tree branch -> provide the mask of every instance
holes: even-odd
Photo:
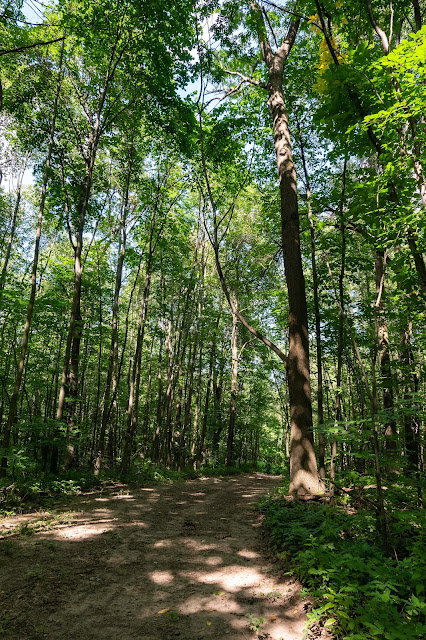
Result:
[[[292,48],[295,41],[300,24],[300,18],[292,18],[289,27],[287,34],[285,39],[276,53],[284,60],[286,60]]]
[[[372,9],[371,0],[366,0],[366,4],[370,22],[380,39],[382,44],[383,49],[386,55],[389,53],[390,48],[390,44],[386,34],[378,25],[375,19]]]
[[[0,49],[0,56],[6,55],[10,53],[18,53],[28,49],[35,48],[35,47],[47,45],[62,41],[66,38],[64,36],[48,41],[38,42],[30,45],[26,45],[12,49]]]

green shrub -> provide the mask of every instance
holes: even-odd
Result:
[[[273,547],[281,556],[292,574],[300,578],[314,602],[310,621],[318,620],[333,631],[336,638],[347,640],[424,640],[426,633],[425,577],[426,573],[426,537],[419,527],[418,512],[411,519],[405,512],[404,542],[401,546],[405,557],[398,557],[398,549],[394,548],[392,557],[385,554],[376,535],[374,514],[366,511],[349,513],[344,508],[313,502],[303,503],[289,502],[279,497],[269,497],[261,503],[260,509],[265,513],[265,529]],[[392,540],[397,532],[401,539],[401,522],[396,518],[392,518]]]

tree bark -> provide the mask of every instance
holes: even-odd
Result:
[[[383,388],[383,408],[389,415],[386,420],[385,428],[386,444],[386,452],[389,457],[396,452],[396,444],[395,440],[396,432],[396,422],[392,415],[394,407],[394,399],[389,344],[389,337],[388,328],[385,310],[385,277],[386,261],[387,257],[384,251],[380,250],[375,250],[375,275],[376,293],[379,301],[376,307],[377,323],[378,327],[377,331],[378,349],[380,368],[380,372]]]
[[[232,315],[233,323],[231,341],[232,367],[231,368],[231,389],[230,402],[229,423],[227,441],[227,450],[226,465],[231,467],[234,462],[234,440],[237,408],[236,404],[237,394],[238,368],[238,316],[234,312]],[[237,309],[237,303],[235,300],[234,303]]]
[[[16,198],[12,217],[8,243],[7,246],[4,260],[0,277],[0,304],[1,302],[6,280],[8,267],[15,234],[17,218],[21,201],[22,185],[24,175],[29,157],[29,152],[27,152],[24,161],[23,165],[18,175],[16,191]],[[50,147],[47,155],[51,154]]]
[[[420,422],[416,410],[415,395],[418,391],[418,377],[415,368],[414,356],[412,346],[412,323],[410,320],[406,329],[401,332],[401,353],[400,357],[403,368],[405,380],[405,387],[404,398],[406,405],[404,419],[404,429],[405,451],[406,460],[405,467],[407,475],[412,475],[417,480],[419,480],[420,474],[419,468],[420,456],[420,444],[419,440],[420,434],[419,430],[420,426]],[[420,487],[418,487],[419,495],[421,501],[421,496]]]
[[[56,418],[59,423],[63,420],[64,415],[66,395],[68,391],[73,400],[74,405],[67,419],[66,448],[64,466],[69,469],[74,463],[74,450],[73,437],[75,413],[75,407],[78,391],[78,375],[81,338],[83,330],[81,312],[81,290],[83,266],[82,261],[83,237],[87,210],[91,193],[94,168],[100,141],[103,133],[102,118],[107,95],[117,67],[118,61],[122,55],[124,50],[117,53],[117,40],[112,45],[105,79],[99,95],[96,111],[93,115],[93,121],[87,139],[87,153],[83,151],[86,170],[77,207],[77,224],[75,232],[75,243],[70,238],[74,251],[74,272],[73,295],[61,382]]]
[[[256,22],[261,54],[268,71],[267,89],[269,94],[268,105],[272,121],[278,172],[280,186],[282,243],[289,305],[289,351],[287,359],[287,371],[290,407],[291,434],[290,449],[290,494],[300,496],[323,493],[323,486],[318,473],[312,431],[312,408],[309,359],[309,344],[306,293],[301,254],[296,172],[293,161],[291,139],[283,89],[283,74],[284,66],[296,37],[300,20],[292,20],[286,37],[276,53],[273,52],[268,39],[262,11],[259,4],[253,0],[251,7]]]
[[[38,215],[31,281],[31,288],[21,346],[21,353],[16,372],[13,392],[10,401],[8,416],[4,430],[2,447],[7,453],[10,443],[11,431],[15,420],[27,351],[37,289],[37,276],[41,235],[50,165],[54,142],[58,102],[60,93],[62,78],[63,42],[60,57],[59,68],[57,77],[56,90],[49,137],[48,151],[45,163],[40,204]],[[19,184],[17,200],[14,217],[15,225],[20,196],[23,176],[29,154],[27,153]],[[0,476],[5,476],[7,468],[7,454],[2,457],[0,469]],[[7,255],[4,263],[3,270],[7,269],[7,263],[9,256]],[[7,272],[3,271],[0,282],[4,287],[3,276]],[[10,255],[10,245],[8,249]]]
[[[126,228],[129,194],[129,186],[131,171],[131,166],[129,166],[126,185],[126,190],[124,198],[119,228],[119,236],[118,258],[116,272],[113,305],[112,325],[109,357],[103,405],[101,424],[99,435],[97,454],[94,467],[94,475],[98,476],[101,469],[105,446],[105,439],[108,423],[110,416],[110,404],[113,375],[116,365],[118,350],[118,323],[119,301],[122,279],[123,268],[125,257],[127,239]]]
[[[146,270],[144,290],[142,297],[137,335],[129,386],[129,395],[126,416],[126,431],[122,462],[121,465],[121,473],[128,473],[130,466],[132,449],[137,427],[138,415],[142,351],[144,339],[150,289],[151,279],[152,254],[151,245]]]
[[[206,390],[204,402],[204,407],[201,430],[196,450],[195,463],[196,468],[199,469],[202,463],[207,432],[208,416],[213,379],[213,372],[215,368],[218,329],[223,307],[223,297],[220,298],[219,310],[216,321],[212,341],[209,363],[209,371],[206,386]]]
[[[310,183],[304,151],[304,145],[299,120],[297,120],[302,163],[305,180],[310,232],[311,248],[312,279],[314,299],[315,321],[316,354],[317,366],[317,404],[318,426],[318,456],[319,474],[322,481],[325,477],[325,440],[323,432],[324,414],[323,383],[322,347],[321,342],[321,318],[319,302],[319,287],[316,260],[316,253],[315,230],[312,208],[312,195],[310,187]]]

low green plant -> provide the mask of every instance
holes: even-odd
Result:
[[[253,614],[246,614],[246,616],[249,620],[249,626],[250,630],[254,631],[259,632],[262,630],[263,626],[266,621],[266,619],[262,617],[257,617]]]
[[[290,502],[277,495],[263,501],[260,508],[265,514],[265,528],[272,545],[286,565],[289,573],[301,579],[314,604],[310,619],[319,622],[330,629],[336,638],[347,640],[423,640],[426,636],[426,610],[424,577],[426,573],[426,535],[422,529],[426,521],[424,513],[415,510],[395,511],[390,519],[391,537],[394,544],[393,555],[387,555],[376,532],[374,511],[348,509],[344,507],[312,502],[306,503]]]
[[[170,619],[175,621],[179,619],[179,616],[177,612],[175,611],[170,611],[166,614]]]
[[[30,536],[28,535],[33,535],[34,531],[34,527],[32,527],[30,523],[26,522],[22,524],[21,524],[19,528],[19,534],[21,535],[25,535]]]

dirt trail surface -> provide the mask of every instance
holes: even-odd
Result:
[[[303,634],[305,612],[298,585],[282,576],[265,553],[260,534],[260,518],[253,508],[258,499],[280,483],[280,478],[258,474],[224,478],[205,478],[172,484],[141,488],[116,487],[105,491],[77,496],[68,502],[69,513],[49,527],[29,535],[23,535],[38,521],[50,518],[48,513],[11,518],[0,521],[0,534],[17,525],[21,525],[21,536],[5,535],[0,544],[0,636],[7,639],[92,640],[202,640],[207,639],[224,640],[300,640]],[[265,618],[264,624],[256,630],[250,630],[247,614],[251,614],[253,623],[259,625],[259,618]]]

